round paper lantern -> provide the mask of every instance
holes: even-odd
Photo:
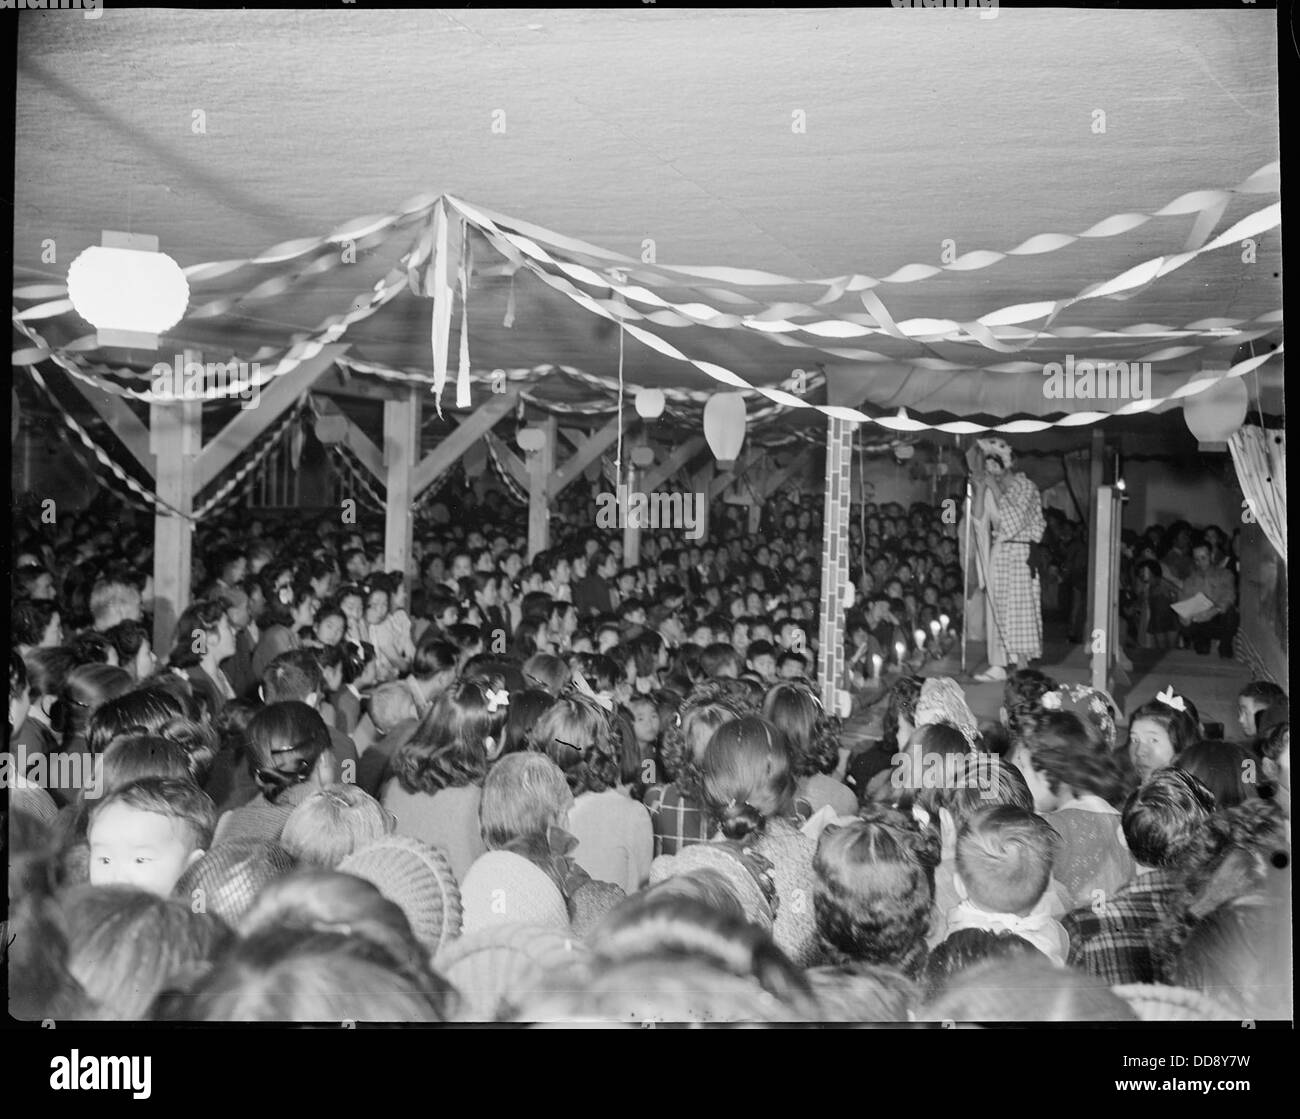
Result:
[[[664,411],[666,404],[665,395],[662,390],[653,388],[646,388],[638,391],[635,400],[635,407],[639,416],[644,419],[657,419]]]
[[[314,428],[317,439],[326,446],[339,444],[344,441],[347,431],[347,418],[341,414],[333,413],[328,413],[318,417]]]
[[[632,448],[630,457],[633,465],[642,468],[653,465],[655,458],[653,449],[648,446],[641,445]]]
[[[1238,376],[1220,379],[1213,387],[1185,398],[1183,409],[1185,421],[1192,434],[1202,443],[1218,443],[1227,441],[1242,425],[1246,419],[1249,395],[1243,379]]]
[[[533,452],[541,450],[546,444],[546,434],[540,428],[524,427],[519,430],[516,436],[516,442],[519,447],[526,452]]]
[[[98,329],[152,335],[162,334],[181,320],[188,305],[190,291],[184,272],[174,260],[164,253],[93,245],[80,254],[70,265],[68,273],[68,296],[78,314]]]
[[[907,461],[913,458],[915,453],[915,449],[913,445],[904,443],[905,444],[899,444],[894,447],[894,452],[895,456],[900,462]]]
[[[732,469],[743,445],[746,431],[747,415],[744,397],[738,393],[716,393],[710,397],[704,408],[703,423],[705,437],[721,469],[726,470]]]

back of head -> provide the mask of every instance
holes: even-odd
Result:
[[[750,923],[714,909],[698,899],[660,892],[638,895],[628,899],[606,917],[589,942],[599,962],[606,964],[620,964],[646,958],[672,958],[681,962],[706,960],[731,974],[754,981],[779,1000],[811,1010],[811,992],[806,979],[773,942],[768,934]]]
[[[119,697],[106,701],[92,715],[87,731],[87,744],[92,753],[101,753],[114,738],[127,733],[159,734],[169,721],[184,715],[184,708],[180,701],[170,693],[154,687],[134,689]]]
[[[838,761],[838,745],[832,734],[820,700],[807,685],[798,683],[779,683],[768,690],[762,709],[763,716],[785,735],[791,749],[796,777],[804,777],[832,772]]]
[[[1008,961],[993,961],[966,971],[951,981],[944,992],[927,1007],[922,1015],[925,1019],[969,1023],[992,1022],[1094,1022],[1137,1021],[1137,1014],[1103,980],[1075,970],[1056,968],[1047,961],[1030,957]]]
[[[154,777],[182,780],[192,779],[186,751],[182,747],[160,736],[140,733],[121,735],[113,739],[104,751],[104,791],[110,793],[143,778]]]
[[[243,838],[228,840],[215,845],[185,871],[173,891],[196,912],[210,912],[235,928],[265,887],[294,869],[294,861],[291,855],[276,843],[260,839]]]
[[[1106,752],[1100,735],[1074,713],[1063,711],[1048,711],[1029,717],[1023,725],[1023,734],[1016,742],[1029,756],[1034,769],[1044,774],[1049,786],[1054,792],[1062,785],[1067,785],[1076,794],[1093,794],[1114,806],[1121,804],[1126,790],[1120,771],[1111,755]]]
[[[944,992],[953,981],[970,969],[994,962],[1008,962],[1022,959],[1031,960],[1046,960],[1045,956],[1025,939],[1008,931],[997,932],[979,928],[965,928],[952,933],[940,944],[930,951],[926,965],[925,977],[929,997],[933,998]]]
[[[618,784],[622,727],[594,701],[578,694],[561,696],[537,721],[532,735],[535,747],[544,752],[561,768],[575,796],[587,792],[604,792]]]
[[[892,966],[911,974],[923,955],[934,895],[934,872],[940,861],[939,842],[932,831],[919,829],[911,818],[890,808],[872,808],[848,825],[827,828],[821,836],[813,865],[815,876],[814,910],[819,938],[832,955],[844,960]]]
[[[265,700],[269,704],[292,700],[306,702],[312,694],[320,695],[324,685],[323,674],[315,654],[309,649],[289,650],[277,656],[267,665],[262,678],[262,687]]]
[[[387,733],[400,723],[416,717],[417,713],[414,696],[408,686],[402,682],[393,682],[379,686],[371,693],[369,701],[369,713],[377,731]]]
[[[525,681],[531,686],[541,688],[558,696],[569,682],[571,675],[569,668],[562,659],[551,654],[535,653],[524,662],[523,669]]]
[[[484,782],[479,811],[482,838],[487,850],[501,849],[521,839],[532,838],[543,840],[550,826],[562,826],[574,799],[564,773],[548,755],[530,752],[508,754],[493,765]]]
[[[106,1020],[139,1020],[148,1016],[155,998],[170,985],[186,986],[226,944],[230,935],[222,924],[209,915],[193,912],[185,903],[126,887],[76,887],[65,895],[62,906],[67,921],[70,971],[97,1005],[97,1017]]]
[[[1148,782],[1130,795],[1122,812],[1122,827],[1131,855],[1141,866],[1166,868],[1178,865],[1198,830],[1216,808],[1215,797],[1205,785],[1192,774],[1179,768],[1166,768],[1155,772]]]
[[[318,712],[302,701],[274,702],[255,714],[247,726],[247,740],[253,773],[265,797],[273,802],[288,788],[305,781],[310,777],[321,758],[331,747],[328,729]]]
[[[347,856],[359,848],[395,830],[395,819],[374,798],[354,784],[334,784],[310,795],[295,808],[285,823],[280,840],[281,845],[300,864],[333,869]]]
[[[788,816],[792,811],[795,782],[790,751],[784,735],[763,718],[748,716],[724,724],[714,733],[705,752],[701,768],[706,806],[719,822],[722,833],[727,839],[741,839],[762,828],[770,818]]]
[[[1046,891],[1061,841],[1057,832],[1041,817],[1013,806],[995,806],[976,813],[962,828],[957,840],[956,865],[972,902],[987,912],[1024,915],[1030,911]]]
[[[463,787],[481,782],[487,771],[490,739],[494,748],[501,738],[508,712],[508,693],[505,704],[501,702],[500,690],[487,687],[478,681],[461,678],[439,695],[423,717],[410,739],[395,752],[392,764],[394,774],[402,788],[408,792],[435,793],[445,788]]]
[[[51,714],[51,723],[56,731],[64,736],[65,744],[72,735],[85,733],[95,712],[102,704],[125,694],[133,685],[130,676],[124,670],[104,664],[88,664],[75,668],[68,674],[62,693]]]
[[[362,938],[330,933],[278,929],[244,940],[196,989],[177,1015],[209,1022],[423,1022],[434,1023],[446,1020],[451,993],[427,971],[424,986],[414,983],[410,974],[397,968],[385,952]]]
[[[1193,743],[1181,752],[1173,763],[1176,768],[1197,778],[1213,795],[1217,807],[1221,809],[1231,808],[1259,795],[1258,785],[1261,778],[1258,760],[1244,747],[1228,741],[1207,739]]]

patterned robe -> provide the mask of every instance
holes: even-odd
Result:
[[[1042,603],[1040,581],[1028,566],[1029,543],[1041,541],[1046,528],[1041,496],[1036,486],[1021,472],[1008,473],[1005,490],[996,496],[996,511],[992,525],[992,546],[989,594],[992,599],[988,634],[989,662],[994,665],[1005,665],[1014,660],[1023,667],[1027,661],[1042,656]]]

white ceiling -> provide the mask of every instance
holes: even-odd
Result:
[[[660,264],[738,266],[815,279],[855,272],[883,276],[912,261],[937,263],[942,241],[952,238],[959,252],[1009,249],[1036,233],[1076,233],[1115,213],[1154,211],[1188,191],[1233,186],[1279,156],[1275,13],[1267,10],[1180,11],[1001,10],[990,20],[971,11],[659,10],[348,11],[190,11],[105,8],[97,21],[72,11],[22,13],[16,109],[15,257],[17,282],[64,279],[68,262],[109,228],[153,233],[182,265],[252,255],[277,242],[321,234],[351,218],[391,209],[421,191],[444,192],[632,257],[653,237]],[[1006,305],[1068,296],[1148,259],[1185,248],[1191,217],[1154,219],[1131,233],[912,284],[876,288],[894,318],[971,319]],[[1249,319],[1281,307],[1279,234],[1263,236],[1253,265],[1232,249],[1202,256],[1126,300],[1090,300],[1067,312],[1054,326],[1184,325],[1207,316]],[[518,278],[515,326],[503,327],[508,279],[478,275],[470,290],[471,352],[476,368],[567,364],[614,377],[617,333],[531,278]],[[352,305],[410,244],[406,236],[285,296],[211,323],[182,322],[173,337],[228,356],[280,345]],[[1033,379],[998,373],[913,374],[914,346],[875,338],[849,343],[898,355],[896,367],[852,367],[874,407],[995,414],[1052,412]],[[770,384],[818,358],[731,331],[659,328],[679,349]],[[347,335],[356,357],[428,369],[430,302],[407,294]],[[628,381],[710,388],[704,374],[627,342]],[[1216,234],[1276,197],[1237,197],[1215,227]],[[205,298],[245,289],[264,275],[248,270],[201,291]],[[74,316],[37,326],[58,341],[89,329]],[[1174,384],[1200,365],[1196,354],[1166,366]],[[1034,360],[1060,360],[1060,342],[1034,347]],[[43,239],[56,239],[58,264],[41,263]],[[944,345],[940,355],[963,361],[973,347]],[[1131,343],[1095,356],[1137,359]],[[493,110],[505,110],[506,134],[492,133]],[[793,111],[806,112],[807,133],[791,132]],[[190,131],[196,109],[206,113],[206,135]],[[1092,132],[1095,109],[1106,112],[1106,133]],[[1209,354],[1231,358],[1235,342]]]

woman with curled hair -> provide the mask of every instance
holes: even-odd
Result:
[[[260,792],[252,802],[223,814],[217,823],[215,842],[239,838],[263,839],[278,842],[285,823],[295,808],[313,792],[333,784],[338,777],[328,729],[317,711],[300,701],[286,701],[271,704],[254,715],[246,729],[249,768]]]
[[[210,718],[215,717],[226,703],[236,698],[233,686],[219,667],[221,662],[236,653],[236,635],[228,619],[226,603],[218,600],[206,600],[194,604],[185,610],[178,622],[174,646],[169,659],[169,666],[188,680],[194,694]]]
[[[934,873],[940,862],[940,845],[934,833],[895,809],[881,807],[864,810],[862,818],[842,827],[828,827],[821,836],[814,862],[815,875],[814,908],[818,939],[826,955],[840,968],[860,963],[892,967],[911,977],[919,977],[926,960],[926,943],[934,897]]]
[[[740,841],[773,864],[777,895],[777,909],[772,938],[798,966],[807,967],[819,957],[812,911],[814,842],[799,830],[794,813],[795,780],[790,749],[782,733],[761,717],[749,716],[723,724],[709,741],[701,767],[705,805],[721,838]]]
[[[666,721],[660,754],[664,770],[663,779],[646,790],[642,803],[650,814],[654,836],[654,856],[675,855],[685,846],[707,840],[710,834],[710,824],[705,808],[699,767],[713,732],[724,723],[753,712],[753,706],[726,691],[720,683],[709,683],[697,686],[674,715]]]
[[[620,886],[627,894],[636,891],[647,880],[653,855],[653,832],[648,811],[619,788],[620,760],[623,730],[618,719],[592,699],[576,694],[563,696],[539,718],[534,730],[534,743],[560,767],[575,797],[568,828],[579,841],[574,856],[581,867],[594,878]]]
[[[839,744],[835,736],[832,721],[827,715],[820,700],[805,683],[779,683],[769,689],[763,707],[763,716],[784,733],[791,748],[797,782],[796,797],[806,804],[809,815],[829,804],[838,815],[853,815],[859,805],[853,792],[832,776],[839,762]]]
[[[463,678],[454,683],[434,701],[410,739],[395,752],[392,759],[393,778],[383,792],[382,804],[397,820],[397,834],[411,836],[443,850],[458,880],[484,851],[478,819],[482,788],[491,757],[496,756],[502,743],[509,706],[509,693],[503,688]]]

